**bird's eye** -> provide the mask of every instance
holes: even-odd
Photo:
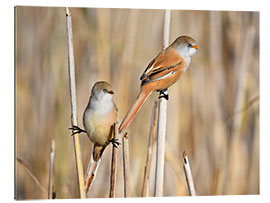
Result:
[[[190,42],[188,45],[189,48],[192,48],[193,46]]]
[[[109,91],[107,89],[103,89],[103,92],[107,93]]]

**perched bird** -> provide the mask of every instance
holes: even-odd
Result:
[[[113,101],[112,96],[114,93],[110,84],[104,81],[100,81],[95,83],[91,91],[91,95],[87,106],[84,112],[83,117],[83,124],[85,130],[81,129],[77,126],[70,128],[73,132],[72,135],[82,132],[86,133],[92,143],[94,144],[92,152],[91,157],[85,177],[85,187],[88,192],[93,182],[98,168],[100,163],[102,154],[110,142],[116,147],[120,144],[113,138],[114,125],[116,121],[117,115],[117,107]]]
[[[164,93],[167,89],[169,87],[175,83],[187,70],[189,66],[191,61],[191,57],[195,54],[198,48],[195,41],[191,37],[187,36],[180,36],[168,47],[160,52],[149,64],[143,73],[140,78],[141,84],[139,95],[137,97],[135,102],[129,111],[124,118],[119,127],[119,134],[130,124],[145,101],[153,91],[159,91],[161,96],[159,97],[164,97],[168,100],[168,95]]]

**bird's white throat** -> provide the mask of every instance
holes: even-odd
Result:
[[[112,99],[112,95],[108,94],[104,94],[106,95],[102,95],[104,96],[99,98],[98,99],[94,98],[93,99],[91,102],[91,104],[90,108],[98,114],[101,115],[106,114],[111,111],[114,107],[114,105]]]
[[[186,63],[184,70],[185,73],[189,67],[192,56],[196,53],[197,50],[194,48],[190,48],[186,46],[180,46],[182,47],[178,47],[177,52],[182,56]]]

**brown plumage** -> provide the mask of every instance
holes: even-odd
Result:
[[[141,86],[139,95],[137,97],[135,102],[129,111],[124,118],[119,127],[119,134],[130,124],[145,101],[153,91],[161,91],[166,89],[175,83],[188,68],[190,63],[191,58],[198,48],[195,42],[191,37],[187,36],[180,36],[168,47],[160,52],[149,64],[143,73],[140,78],[141,82]]]

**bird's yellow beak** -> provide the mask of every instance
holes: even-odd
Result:
[[[192,48],[198,49],[200,48],[196,45],[192,46]]]
[[[115,93],[111,90],[112,91],[108,91],[108,94],[113,94]]]

